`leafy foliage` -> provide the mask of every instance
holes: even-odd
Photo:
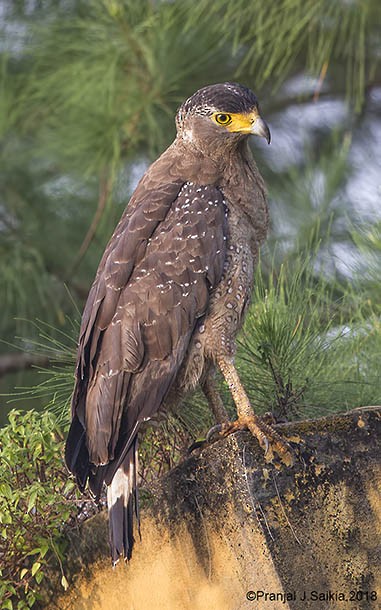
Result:
[[[60,572],[61,585],[66,589],[67,583],[62,564],[65,547],[64,524],[74,520],[85,502],[79,499],[79,495],[73,480],[69,479],[62,461],[63,437],[55,417],[49,412],[39,414],[32,410],[25,413],[13,410],[9,415],[9,424],[0,429],[0,549],[1,566],[0,603],[1,608],[23,610],[32,607],[41,597],[41,581],[46,593],[52,585],[50,578],[52,572]]]
[[[365,317],[352,297],[352,292],[349,286],[340,297],[335,296],[332,285],[322,274],[317,277],[313,259],[283,264],[277,277],[271,275],[265,280],[259,268],[257,272],[254,293],[254,302],[245,324],[239,352],[239,358],[245,383],[254,405],[262,411],[271,410],[277,417],[286,418],[315,416],[381,402],[381,392],[379,381],[381,370],[380,359],[373,357],[381,351],[381,328],[376,311],[370,312],[369,307]]]
[[[28,345],[21,344],[25,350],[35,355],[44,356],[49,360],[49,366],[36,367],[40,380],[31,386],[18,387],[10,394],[9,401],[19,403],[34,399],[38,399],[40,403],[44,404],[44,407],[55,415],[57,422],[65,429],[69,426],[70,400],[74,382],[74,375],[76,359],[77,339],[79,331],[79,323],[74,320],[68,322],[66,332],[41,321],[37,321],[33,324],[35,333],[39,336],[35,339],[29,339]]]

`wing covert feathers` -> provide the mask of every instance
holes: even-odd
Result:
[[[198,319],[207,313],[210,293],[222,276],[225,257],[226,211],[222,193],[214,186],[200,186],[175,180],[165,185],[155,184],[155,163],[141,182],[120,221],[104,253],[83,314],[78,353],[75,389],[72,402],[73,420],[66,447],[66,463],[84,489],[87,477],[94,493],[98,496],[104,479],[109,484],[110,534],[114,562],[118,552],[130,557],[133,541],[132,530],[133,498],[136,485],[136,462],[137,432],[141,423],[154,415],[162,405],[181,366]]]

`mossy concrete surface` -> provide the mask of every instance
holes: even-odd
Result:
[[[179,466],[158,482],[152,490],[152,501],[142,515],[142,540],[137,540],[132,559],[128,565],[121,563],[113,570],[107,555],[107,529],[104,514],[88,521],[73,553],[85,568],[74,578],[68,592],[59,599],[54,607],[63,610],[206,610],[378,610],[381,606],[381,407],[371,407],[321,419],[281,425],[277,429],[294,444],[296,459],[292,469],[266,463],[255,439],[247,432],[237,433],[208,447]]]

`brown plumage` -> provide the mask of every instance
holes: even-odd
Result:
[[[107,485],[112,556],[115,563],[121,554],[130,558],[133,542],[133,513],[138,516],[137,479],[137,437],[142,425],[200,382],[218,422],[223,423],[223,434],[246,425],[269,454],[273,448],[285,461],[291,461],[288,447],[275,432],[254,415],[234,368],[235,337],[241,325],[250,300],[254,268],[260,244],[265,240],[268,222],[265,188],[247,143],[250,133],[270,138],[268,127],[259,115],[257,99],[249,89],[232,82],[204,87],[181,105],[176,117],[177,136],[174,142],[148,170],[139,183],[104,253],[84,310],[80,334],[75,386],[72,403],[73,419],[66,446],[66,462],[82,490],[87,483],[98,498],[104,481]],[[213,380],[213,370],[218,365],[228,383],[237,406],[238,420],[230,425]]]

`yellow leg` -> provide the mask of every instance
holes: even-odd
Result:
[[[265,456],[268,461],[272,461],[275,452],[286,465],[292,465],[293,461],[292,451],[289,445],[272,427],[265,423],[255,414],[235,368],[233,359],[228,357],[220,357],[217,362],[220,369],[228,385],[237,409],[238,419],[233,423],[223,424],[222,431],[223,436],[229,434],[239,429],[249,429],[253,435],[257,438],[260,445],[265,451]]]

